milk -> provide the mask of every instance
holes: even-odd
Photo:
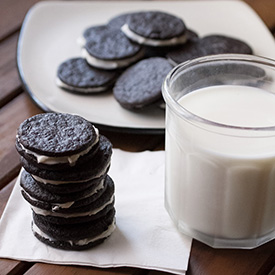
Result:
[[[187,110],[185,117],[178,115],[168,107],[166,114],[166,182],[165,193],[166,207],[172,218],[182,232],[196,237],[200,240],[216,247],[241,247],[256,246],[275,237],[275,130],[258,131],[249,129],[240,129],[240,127],[270,127],[275,125],[275,95],[258,88],[241,86],[225,85],[199,89],[180,98],[177,102]],[[199,118],[210,120],[215,123],[203,121]],[[227,125],[226,127],[217,124]]]

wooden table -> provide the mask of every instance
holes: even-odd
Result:
[[[18,75],[16,64],[16,47],[21,24],[27,11],[38,0],[0,0],[0,108],[0,138],[1,142],[0,149],[0,216],[1,216],[14,184],[20,168],[19,157],[14,146],[16,130],[19,124],[25,119],[31,116],[42,112],[32,101],[23,88]],[[270,242],[254,250],[215,250],[195,240],[192,245],[191,255],[187,274],[270,274],[275,274],[275,241]],[[31,263],[7,259],[0,259],[0,274],[82,274],[95,273],[104,275],[108,273],[117,274],[156,274],[160,272],[130,268],[102,269],[87,267],[63,266],[38,263]],[[164,150],[164,135],[154,135],[126,134],[108,131],[100,131],[110,139],[115,148],[121,148],[121,149],[134,152],[146,150]],[[274,11],[271,18],[269,10],[264,22],[274,22],[275,13]],[[270,23],[269,28],[273,27],[275,23]],[[264,12],[260,15],[264,18]],[[271,1],[268,2],[272,5]]]

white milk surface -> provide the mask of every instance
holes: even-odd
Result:
[[[179,100],[179,103],[190,112],[205,119],[224,124],[236,126],[253,127],[258,127],[275,126],[275,95],[257,88],[242,86],[225,85],[223,86],[214,86],[210,88],[204,88],[193,92],[186,95]]]
[[[228,242],[237,247],[242,243],[244,247],[258,245],[275,237],[275,136],[267,137],[230,136],[208,131],[174,114],[168,106],[167,110],[166,143],[166,206],[168,211],[180,230],[209,244],[219,247],[228,246]],[[217,86],[198,90],[182,97],[178,102],[191,112],[203,118],[224,124],[245,127],[263,127],[275,125],[275,95],[256,88],[237,86]]]

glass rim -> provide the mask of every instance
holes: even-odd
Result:
[[[169,88],[174,77],[177,72],[187,69],[200,64],[208,63],[212,63],[218,61],[232,62],[233,61],[245,62],[250,63],[255,65],[259,65],[272,68],[275,73],[275,60],[265,57],[255,55],[241,54],[218,54],[214,55],[210,55],[193,59],[179,64],[170,71],[163,82],[162,87],[162,94],[167,105],[174,110],[177,114],[182,116],[186,118],[195,123],[199,123],[205,125],[211,126],[216,128],[220,128],[236,130],[245,131],[270,131],[275,132],[275,126],[254,127],[230,125],[229,124],[221,123],[206,119],[189,111],[177,102],[169,92]]]

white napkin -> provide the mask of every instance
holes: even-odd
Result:
[[[58,250],[42,243],[33,236],[30,225],[31,221],[31,212],[29,204],[22,198],[18,179],[8,202],[0,222],[0,257],[29,261],[63,264],[85,265],[99,267],[113,267],[126,266],[157,270],[180,274],[184,274],[187,269],[192,239],[178,232],[176,228],[171,221],[164,207],[164,151],[153,152],[131,153],[114,149],[111,168],[109,174],[115,182],[116,218],[117,228],[113,233],[103,244],[88,250],[79,252]]]

